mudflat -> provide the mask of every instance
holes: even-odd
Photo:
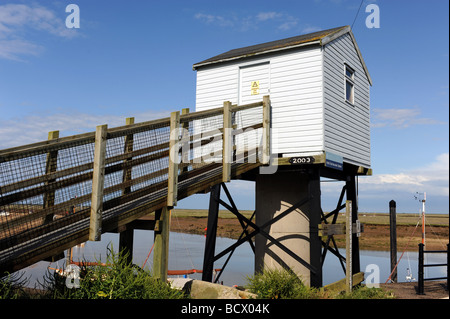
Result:
[[[359,238],[360,249],[365,250],[377,250],[385,251],[390,249],[390,236],[389,215],[378,213],[359,213],[359,219],[364,226],[364,231]],[[397,247],[398,251],[417,251],[422,237],[422,229],[418,214],[397,214]],[[170,230],[176,232],[205,235],[207,224],[207,210],[191,210],[177,209],[172,212]],[[426,233],[426,250],[445,250],[449,241],[449,215],[435,215],[427,216],[425,229]],[[217,236],[236,239],[242,234],[243,229],[238,219],[228,212],[220,211],[217,230]],[[345,248],[345,236],[334,236],[338,247]],[[250,219],[252,211],[243,211],[242,214]],[[337,223],[344,222],[344,215],[340,213]],[[246,231],[251,232],[254,228],[248,227]]]

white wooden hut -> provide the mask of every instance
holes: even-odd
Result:
[[[272,110],[272,153],[282,157],[310,156],[326,154],[327,159],[333,159],[339,167],[344,162],[370,169],[370,88],[372,82],[366,66],[353,34],[349,26],[345,26],[232,50],[218,55],[193,65],[193,69],[197,71],[196,96],[196,112],[222,106],[224,101],[230,101],[234,104],[245,104],[262,100],[263,95],[270,95]]]

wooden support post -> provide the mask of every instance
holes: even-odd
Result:
[[[322,264],[322,244],[321,239],[318,235],[318,225],[321,221],[321,202],[320,179],[320,172],[318,168],[314,168],[309,170],[308,179],[308,191],[310,199],[309,204],[309,224],[310,236],[309,240],[310,244],[310,257],[309,263],[316,271],[314,272],[310,271],[310,287],[320,287],[323,285]]]
[[[126,229],[119,234],[119,249],[123,254],[127,256],[127,261],[130,265],[132,263],[133,253],[134,229],[131,227],[126,227]],[[123,176],[122,181],[125,183],[132,180],[132,168],[125,165],[132,160],[131,155],[124,160],[125,167],[123,171]],[[133,150],[133,134],[125,135],[124,148],[124,154],[130,154]],[[125,186],[122,192],[122,195],[125,195],[131,192],[131,186]],[[131,125],[135,123],[134,116],[130,118],[126,118],[126,125]]]
[[[397,270],[396,266],[397,262],[397,246],[396,223],[396,203],[393,199],[389,202],[390,220],[390,254],[391,276],[391,281],[396,283],[397,281]]]
[[[107,125],[101,125],[96,128],[95,142],[93,171],[92,190],[89,233],[89,240],[94,241],[100,241],[101,235],[103,200],[104,177],[105,169],[106,148],[107,136]]]
[[[270,97],[269,95],[263,97],[263,130],[262,143],[263,143],[262,147],[263,149],[262,164],[267,165],[270,163],[270,157],[271,153],[270,146],[271,148],[270,141],[271,116]]]
[[[46,166],[45,174],[49,174],[57,171],[57,163],[58,151],[57,150],[47,153]],[[55,202],[55,191],[45,192],[43,200],[44,204],[43,205],[44,210],[53,206]],[[46,258],[45,261],[54,262],[65,257],[63,251],[62,253]],[[59,138],[59,131],[52,131],[48,133],[48,140],[53,140]],[[46,215],[43,223],[47,224],[53,221],[54,213]],[[45,186],[56,181],[54,178],[45,182]],[[71,253],[71,248],[67,250],[68,257]]]
[[[56,172],[57,168],[57,164],[58,150],[47,153],[46,165],[46,169],[45,173],[47,174],[51,173]],[[44,203],[43,208],[45,209],[54,206],[55,200],[55,190],[48,192],[44,193]],[[59,131],[52,131],[48,133],[48,140],[51,140],[59,138]],[[47,214],[44,220],[44,225],[52,221],[54,214]],[[55,181],[55,178],[44,183],[47,185]]]
[[[223,162],[222,166],[223,166],[222,182],[229,182],[231,179],[231,164],[233,160],[233,138],[232,131],[233,133],[232,124],[232,119],[231,102],[227,101],[223,103],[223,153]]]
[[[353,284],[352,281],[353,277],[352,276],[352,236],[353,238],[352,229],[352,201],[348,200],[346,202],[346,282],[347,292],[351,292]]]
[[[208,217],[207,224],[207,230],[204,256],[203,267],[202,280],[205,281],[212,282],[213,276],[213,269],[215,250],[218,217],[221,186],[221,184],[217,184],[211,188]]]
[[[179,153],[179,138],[180,116],[180,112],[172,112],[170,118],[170,131],[169,154],[168,181],[167,207],[172,207],[176,206],[177,202],[177,195],[178,175]]]
[[[170,211],[167,207],[163,207],[165,208],[160,209],[155,212],[155,216],[154,243],[153,270],[153,275],[157,278],[164,282],[167,282],[168,262],[169,243],[170,225]]]

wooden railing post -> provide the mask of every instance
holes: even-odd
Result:
[[[262,144],[263,142],[262,149],[263,154],[262,157],[262,164],[267,165],[270,163],[270,157],[271,153],[270,146],[271,148],[270,141],[270,130],[271,126],[270,109],[271,109],[270,102],[270,95],[269,97],[268,95],[263,97],[263,129]]]
[[[233,133],[232,124],[232,112],[231,108],[232,104],[228,101],[223,103],[223,149],[222,164],[223,168],[222,177],[222,182],[229,182],[231,178],[231,164],[233,160],[233,144],[232,131]]]
[[[107,125],[101,125],[96,128],[93,170],[92,189],[91,206],[90,219],[89,236],[89,240],[94,241],[100,241],[101,237],[101,233],[103,201],[104,175],[105,175],[105,165],[107,134]]]
[[[190,149],[189,145],[190,139],[189,126],[189,122],[184,122],[182,125],[182,129],[181,154],[181,163],[183,163],[183,167],[181,171],[184,172],[188,172],[188,168]],[[183,108],[181,114],[184,115],[189,114],[190,109],[188,108]]]
[[[45,173],[47,174],[51,173],[56,172],[57,168],[57,164],[58,150],[47,153],[46,165],[46,169]],[[43,208],[45,209],[54,206],[55,200],[55,190],[48,192],[44,193],[44,203]],[[52,131],[48,133],[48,140],[51,140],[59,138],[59,131]],[[45,215],[44,224],[46,224],[52,221],[54,214]],[[55,181],[54,179],[46,182],[46,185]]]
[[[176,206],[177,202],[177,195],[178,175],[179,153],[179,138],[180,116],[180,112],[172,112],[170,118],[170,131],[169,154],[168,181],[167,207],[172,207]]]
[[[119,237],[119,251],[123,253],[127,257],[127,261],[130,265],[132,262],[133,252],[134,230],[132,227],[126,227],[126,229],[120,232]],[[125,165],[132,160],[131,154],[124,160],[125,167],[123,173],[122,182],[125,183],[131,181],[132,177],[132,168]],[[133,151],[133,144],[134,138],[133,134],[129,134],[125,136],[124,147],[124,154],[129,154]],[[130,194],[131,190],[131,185],[129,186],[125,186],[122,191],[122,195]],[[126,118],[126,125],[132,125],[135,121],[134,117],[129,117],[131,118]]]
[[[124,147],[124,154],[130,154],[132,153],[133,149],[133,143],[134,139],[133,134],[129,134],[125,136]],[[122,180],[124,184],[132,179],[132,168],[130,167],[125,167],[123,171],[123,176]],[[130,125],[134,124],[135,120],[134,117],[129,117],[131,118],[126,118],[126,125]],[[127,186],[123,189],[122,193],[123,195],[127,194],[131,192],[131,186]],[[131,155],[124,160],[125,165],[131,161],[132,160]]]

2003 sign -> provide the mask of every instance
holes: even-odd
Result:
[[[295,165],[296,164],[310,164],[314,163],[315,160],[313,156],[308,156],[304,157],[291,157],[289,160],[290,163]]]

